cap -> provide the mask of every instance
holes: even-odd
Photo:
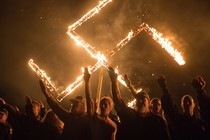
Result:
[[[0,114],[3,114],[8,116],[8,111],[5,109],[0,109]]]
[[[138,92],[135,96],[135,98],[139,98],[144,97],[148,99],[149,101],[150,98],[147,92],[143,91]]]
[[[38,101],[34,100],[33,99],[32,104],[38,105],[36,106],[41,107],[41,105]]]
[[[76,96],[74,99],[70,99],[70,101],[71,103],[80,102],[84,104],[86,103],[86,99],[82,96]]]

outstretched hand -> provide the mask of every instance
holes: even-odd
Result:
[[[110,68],[109,66],[108,71],[110,79],[112,82],[116,82],[117,78],[118,74],[117,76],[117,72],[116,74],[114,70],[111,66]]]
[[[127,75],[125,73],[124,78],[124,80],[126,84],[128,87],[132,85],[131,84],[130,80],[129,80]]]
[[[87,67],[85,67],[84,76],[84,81],[87,82],[90,80],[90,74]]]
[[[192,81],[192,83],[191,83],[194,88],[194,89],[199,90],[203,90],[205,88],[206,84],[206,83],[203,78],[204,77],[198,76],[196,76]]]
[[[166,80],[164,75],[163,74],[159,74],[161,75],[158,75],[157,80],[161,88],[165,88],[166,86]]]

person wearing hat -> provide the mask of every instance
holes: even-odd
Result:
[[[91,92],[90,89],[90,74],[87,68],[85,68],[84,76],[85,86],[85,91],[87,102],[87,113],[90,121],[91,139],[94,140],[115,140],[116,138],[117,126],[115,122],[109,117],[111,111],[113,107],[113,103],[112,99],[108,96],[105,96],[100,99],[99,106],[99,114],[95,111],[97,111],[97,107],[95,107],[95,104],[92,98]]]
[[[20,139],[22,140],[29,139],[31,140],[40,139],[40,135],[41,131],[40,132],[41,122],[38,116],[39,116],[40,106],[39,104],[33,103],[33,102],[30,97],[26,96],[25,100],[26,102],[25,107],[25,111],[24,113],[22,112],[16,107],[6,102],[2,99],[1,103],[4,108],[8,111],[10,115],[8,121],[9,119],[9,122],[12,126],[13,130],[12,131],[12,139]]]
[[[149,106],[150,102],[150,99],[148,94],[144,91],[139,92],[133,95],[136,100],[136,105],[135,109],[129,108],[124,102],[120,93],[118,85],[117,77],[118,75],[114,71],[112,67],[111,68],[110,66],[108,71],[111,82],[113,100],[115,104],[115,109],[120,118],[121,122],[120,131],[120,138],[118,139],[130,139],[134,140],[141,139],[148,139],[165,140],[169,140],[170,138],[167,127],[165,122],[161,117],[150,112]]]
[[[46,98],[47,102],[52,110],[59,118],[64,124],[63,132],[61,136],[61,139],[64,140],[70,140],[68,139],[75,140],[89,140],[88,127],[88,120],[86,112],[86,102],[85,98],[81,96],[77,96],[73,99],[70,100],[71,105],[72,103],[71,109],[72,110],[68,111],[61,106],[59,104],[56,100],[52,95],[53,95],[45,86],[43,82],[40,79],[40,86],[42,91]]]
[[[7,110],[2,108],[1,110],[0,108],[0,140],[11,140],[12,136],[12,128],[8,122],[7,123],[8,112]]]

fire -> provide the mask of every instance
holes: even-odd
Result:
[[[137,90],[136,89],[136,93],[140,92],[141,90],[142,92],[142,88],[141,88]]]
[[[100,12],[99,11],[109,3],[113,0],[102,0],[104,1],[100,1],[98,5],[92,9],[77,21],[73,24],[68,27],[69,31],[69,32],[76,29],[77,27],[82,25],[82,23],[83,23],[92,17],[96,14]]]
[[[131,108],[134,108],[136,103],[136,99],[133,99],[133,100],[127,103],[127,106]]]
[[[57,90],[52,82],[51,83],[50,77],[47,76],[45,72],[38,67],[38,65],[36,65],[33,61],[33,59],[30,59],[28,62],[28,63],[30,67],[37,75],[43,82],[44,84],[50,92],[54,94],[54,96],[57,96],[58,94]]]
[[[103,66],[108,69],[109,65],[108,63],[108,59],[114,55],[117,52],[124,46],[133,38],[138,35],[141,31],[145,29],[146,25],[144,23],[140,25],[139,28],[134,31],[131,30],[125,38],[121,40],[111,52],[107,58],[102,54],[100,54],[100,52],[95,51],[94,47],[93,47],[89,44],[84,41],[75,31],[69,30],[67,33],[75,42],[78,45],[82,47],[94,58],[98,60],[97,64],[96,64],[91,68],[89,69],[94,69],[93,71],[95,72],[96,70],[102,66]],[[67,89],[61,93],[63,94],[67,94],[67,95],[74,91],[73,89],[76,89],[73,87],[79,87],[75,84],[82,84],[78,81],[81,81],[82,79],[80,80],[76,80],[73,84],[69,85]],[[122,75],[118,74],[118,81],[126,87],[127,87],[123,77]]]
[[[134,108],[136,103],[136,99],[133,99],[133,100],[127,103],[127,106],[131,108]],[[137,93],[143,90],[142,89],[141,87],[140,89],[136,90],[136,94]]]
[[[78,76],[76,80],[71,84],[63,91],[57,96],[57,100],[60,102],[66,97],[70,94],[78,87],[81,85],[82,85],[83,81],[84,74],[83,74],[79,76]],[[92,74],[93,73],[99,68],[102,66],[102,63],[100,59],[95,65],[89,68],[89,72]]]
[[[91,45],[86,42],[75,32],[76,28],[80,26],[85,22],[96,14],[109,3],[113,0],[104,0],[99,2],[99,4],[88,12],[77,21],[73,24],[68,27],[68,29],[67,33],[74,41],[77,45],[82,47],[94,58],[98,60],[95,65],[94,65],[89,68],[91,74],[92,73],[93,73],[102,66],[103,66],[107,69],[108,69],[110,65],[109,66],[108,59],[110,58],[124,46],[133,38],[137,36],[141,31],[145,30],[148,34],[152,36],[154,40],[158,42],[166,51],[172,55],[177,62],[181,65],[182,65],[186,64],[181,55],[177,50],[173,48],[167,38],[162,38],[161,34],[157,32],[154,28],[150,28],[147,24],[144,23],[139,26],[139,28],[134,31],[131,30],[126,37],[119,42],[116,46],[110,53],[109,55],[105,57],[104,55],[94,49]],[[75,82],[74,82],[65,89],[61,94],[57,94],[57,101],[61,101],[83,83],[83,74],[79,76],[78,76]],[[45,83],[45,84],[50,86],[48,87],[57,92],[56,89],[52,83],[51,84],[50,78],[47,77],[45,72],[38,68],[38,66],[33,63],[33,60],[30,60],[29,63],[30,66]],[[119,73],[118,76],[118,81],[127,87],[123,77]]]
[[[175,49],[174,48],[171,44],[172,44],[167,38],[163,38],[161,33],[158,33],[156,30],[156,29],[150,27],[146,24],[144,25],[146,25],[144,29],[148,34],[152,36],[153,39],[159,43],[162,47],[163,48],[172,56],[179,65],[184,65],[185,63],[185,62],[180,52],[179,52]]]
[[[133,38],[139,34],[144,28],[145,25],[143,24],[141,24],[137,30],[133,31],[131,30],[125,38],[120,41],[117,45],[111,52],[109,56],[110,57],[111,57],[124,46]]]

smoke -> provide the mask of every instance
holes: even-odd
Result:
[[[209,32],[209,0],[199,1],[194,0],[190,1],[177,0],[179,1],[153,0],[114,0],[109,4],[98,14],[89,20],[75,31],[94,47],[98,51],[100,51],[106,55],[125,37],[131,29],[135,30],[144,21],[159,31],[166,37],[170,39],[174,47],[181,51],[186,61],[186,65],[180,67],[167,52],[146,33],[144,31],[134,38],[109,60],[111,66],[116,67],[117,65],[121,74],[127,74],[136,88],[140,87],[149,92],[152,97],[160,96],[161,92],[156,82],[156,76],[160,73],[164,73],[167,77],[171,88],[176,94],[177,100],[186,90],[191,90],[190,81],[195,74],[200,73],[205,76],[208,82],[209,78],[209,65],[205,63],[208,58],[210,33]],[[70,39],[66,33],[68,26],[73,23],[94,6],[98,4],[98,1],[73,1],[22,1],[4,2],[1,6],[1,15],[2,19],[1,50],[1,74],[2,80],[1,91],[1,97],[12,98],[12,103],[15,99],[19,104],[24,102],[25,94],[44,101],[44,97],[41,93],[38,83],[38,77],[32,72],[26,64],[31,57],[45,71],[60,90],[64,89],[75,80],[78,76],[82,74],[80,68],[86,66],[94,65],[96,61],[82,48],[75,45],[75,43]],[[104,73],[103,94],[110,93],[110,88],[108,75],[105,69]],[[95,93],[97,89],[98,71],[93,74],[92,83],[93,92]],[[71,95],[67,98],[71,98],[77,94],[85,95],[81,86]],[[131,97],[125,88],[121,86],[121,89],[126,99],[130,99]],[[21,99],[16,99],[16,95],[20,95]]]

